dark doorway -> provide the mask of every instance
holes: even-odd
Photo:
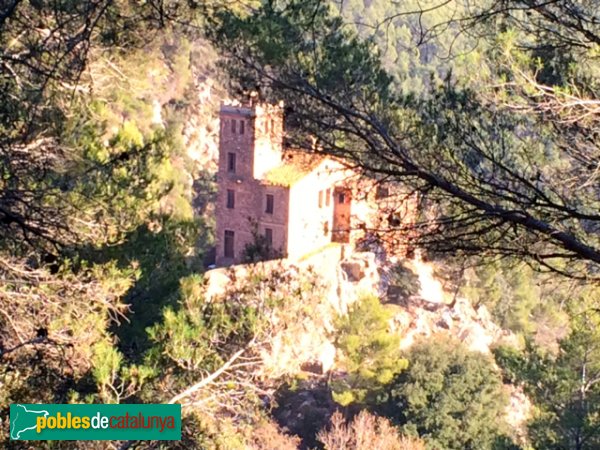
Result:
[[[229,230],[225,230],[224,235],[224,257],[229,258],[233,258],[234,256],[234,243],[235,235],[234,231]]]

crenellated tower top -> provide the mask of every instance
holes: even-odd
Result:
[[[272,104],[264,102],[259,102],[256,95],[250,95],[247,101],[227,100],[223,101],[220,108],[221,134],[220,138],[221,150],[229,153],[234,152],[239,154],[239,161],[245,165],[239,171],[240,175],[251,176],[255,179],[262,179],[265,173],[282,163],[283,125],[283,102]]]

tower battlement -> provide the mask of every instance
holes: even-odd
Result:
[[[249,116],[259,116],[267,114],[270,115],[283,115],[284,105],[283,101],[278,102],[277,104],[273,104],[265,102],[260,102],[251,97],[249,99],[242,102],[234,99],[225,99],[221,104],[221,113],[243,114]]]
[[[221,126],[220,139],[221,147],[227,154],[227,158],[235,158],[229,154],[235,154],[242,164],[239,175],[244,178],[262,179],[265,173],[282,163],[283,125],[283,102],[276,104],[271,104],[255,101],[251,99],[246,102],[232,101],[223,102],[220,109],[220,118]],[[228,167],[227,171],[231,173],[230,162],[221,161],[220,168]]]

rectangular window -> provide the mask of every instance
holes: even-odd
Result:
[[[240,135],[243,135],[245,132],[245,122],[244,120],[240,120],[240,124],[239,131]]]
[[[389,190],[387,187],[377,186],[376,193],[376,199],[380,199],[389,197]]]
[[[340,204],[344,204],[345,202],[345,194],[343,193],[339,193],[338,196],[338,203]]]
[[[234,134],[235,134],[236,130],[236,120],[234,119],[232,119],[231,124],[231,133]]]
[[[270,228],[265,228],[265,238],[266,242],[269,247],[272,247],[273,241],[273,230]]]
[[[327,189],[325,195],[325,204],[326,206],[330,206],[331,194],[331,190],[329,189]]]
[[[266,213],[269,214],[273,214],[274,210],[274,196],[271,194],[267,194],[266,197]]]
[[[234,256],[234,243],[235,235],[234,231],[229,230],[225,230],[224,235],[224,256],[227,258],[233,258]]]
[[[265,121],[265,133],[269,133],[269,122],[267,118]]]
[[[235,206],[235,194],[234,190],[228,189],[227,192],[227,208],[229,209],[233,209]]]
[[[319,191],[318,194],[318,207],[321,208],[322,208],[323,204],[323,191]]]
[[[236,171],[236,155],[237,154],[229,152],[231,153],[228,153],[228,160],[227,162],[228,172],[233,173],[237,172]]]

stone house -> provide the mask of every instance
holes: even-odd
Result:
[[[337,159],[308,152],[283,148],[283,105],[252,103],[224,102],[220,110],[220,137],[217,179],[218,187],[216,210],[216,266],[224,266],[241,263],[245,258],[247,247],[259,239],[271,252],[271,256],[298,259],[333,243],[352,244],[363,238],[368,229],[372,229],[381,215],[380,207],[385,204],[387,193],[380,185],[361,177]]]

